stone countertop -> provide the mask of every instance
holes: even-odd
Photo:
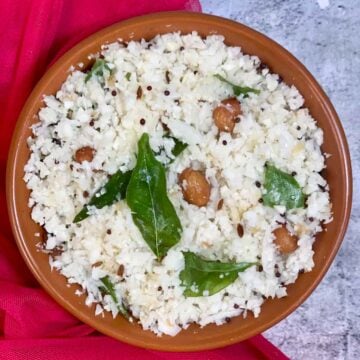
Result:
[[[357,243],[360,235],[360,118],[360,35],[360,0],[266,0],[201,0],[204,12],[229,18],[245,24],[265,34],[279,43],[291,52],[308,68],[325,90],[335,106],[344,127],[351,151],[354,183],[353,206],[349,227],[343,244],[334,262],[323,281],[305,303],[287,318],[263,334],[292,359],[360,359],[360,247]]]

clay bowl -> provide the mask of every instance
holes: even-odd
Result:
[[[18,247],[28,266],[41,285],[55,300],[76,317],[101,332],[124,342],[146,348],[168,351],[194,351],[221,347],[241,341],[260,333],[275,324],[295,310],[311,293],[320,282],[334,258],[340,246],[348,223],[351,205],[352,189],[351,167],[348,147],[342,126],[334,109],[328,98],[317,82],[301,63],[283,48],[265,36],[241,24],[221,18],[208,15],[180,12],[154,14],[136,18],[113,25],[95,34],[78,44],[58,60],[41,79],[29,97],[18,120],[9,155],[7,173],[7,200],[12,227]],[[203,328],[193,325],[175,337],[164,336],[158,337],[149,331],[143,331],[139,325],[131,324],[121,317],[114,319],[108,314],[103,318],[94,316],[94,308],[84,306],[84,297],[75,296],[76,286],[67,287],[66,279],[55,271],[50,271],[47,255],[37,250],[36,244],[39,240],[33,235],[37,232],[42,232],[41,228],[31,220],[30,210],[27,206],[29,193],[23,180],[24,166],[30,154],[25,141],[30,134],[29,126],[37,121],[35,116],[43,104],[42,99],[43,94],[54,94],[66,78],[70,67],[79,63],[89,64],[88,55],[97,52],[102,44],[115,41],[120,38],[124,40],[145,38],[150,39],[158,34],[176,31],[187,33],[195,30],[203,36],[216,33],[224,35],[227,44],[241,46],[245,53],[257,55],[274,72],[280,74],[286,83],[295,85],[305,98],[305,104],[324,132],[324,140],[323,151],[332,155],[327,161],[326,178],[330,185],[334,219],[317,238],[314,247],[314,257],[315,267],[311,272],[301,275],[295,284],[288,286],[288,297],[266,301],[258,318],[252,316],[235,318],[228,324],[220,326],[210,325]]]

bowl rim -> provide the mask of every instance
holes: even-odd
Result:
[[[138,23],[149,24],[166,19],[170,21],[180,16],[189,18],[195,22],[221,22],[222,26],[229,28],[237,28],[269,43],[278,51],[284,54],[300,71],[309,84],[323,100],[328,116],[334,120],[334,125],[339,137],[340,151],[343,155],[345,172],[344,217],[339,225],[340,229],[337,241],[319,274],[309,287],[302,294],[293,305],[278,314],[271,320],[249,332],[246,338],[254,336],[268,329],[286,317],[303,303],[319,284],[331,265],[339,249],[344,238],[350,217],[352,201],[352,173],[349,149],[344,130],[337,114],[330,100],[321,87],[305,66],[283,47],[265,35],[241,23],[218,16],[200,13],[195,13],[184,11],[169,11],[139,16],[110,25],[94,33],[78,43],[55,61],[46,71],[36,85],[27,99],[17,120],[12,136],[11,144],[9,149],[6,172],[6,191],[7,205],[12,231],[21,254],[26,264],[43,289],[57,302],[74,316],[95,329],[109,336],[114,337],[113,333],[108,331],[106,326],[99,325],[94,318],[89,318],[84,314],[78,312],[74,306],[52,287],[51,283],[42,273],[28,251],[24,234],[19,230],[19,215],[15,202],[15,172],[19,149],[18,140],[23,130],[23,126],[30,106],[41,94],[40,90],[51,80],[52,74],[57,72],[62,67],[62,63],[74,56],[79,50],[90,46],[98,37],[109,36],[110,33],[115,32],[120,28]],[[197,351],[214,349],[234,344],[245,339],[240,334],[231,338],[215,341],[202,346],[189,344],[186,348],[175,346],[171,347],[154,343],[145,344],[140,340],[127,337],[118,333],[116,338],[129,344],[149,349],[165,351]]]

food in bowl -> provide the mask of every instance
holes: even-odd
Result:
[[[99,316],[110,310],[114,316],[124,316],[157,334],[175,335],[193,323],[204,326],[210,323],[223,324],[240,315],[245,317],[248,311],[259,317],[262,303],[268,298],[286,296],[286,285],[295,282],[300,273],[312,270],[315,234],[322,231],[322,224],[331,221],[331,207],[328,184],[321,174],[325,166],[321,148],[323,133],[302,103],[303,99],[295,87],[286,85],[254,56],[242,54],[240,47],[227,47],[222,36],[212,35],[203,39],[195,33],[184,35],[169,33],[148,41],[106,44],[95,57],[91,69],[82,71],[71,69],[69,76],[55,96],[44,96],[45,105],[39,112],[39,122],[32,127],[33,136],[28,140],[31,154],[25,169],[25,180],[31,192],[29,201],[33,220],[45,228],[47,239],[39,242],[40,249],[49,253],[50,266],[65,276],[69,283],[81,284],[78,294],[87,293],[86,305],[96,304],[95,313]]]

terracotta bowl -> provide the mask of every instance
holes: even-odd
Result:
[[[168,351],[192,351],[216,348],[232,344],[244,340],[269,328],[294,311],[311,293],[319,283],[333,260],[340,246],[348,223],[351,205],[352,189],[351,167],[348,147],[342,126],[332,105],[322,89],[306,68],[287,51],[269,38],[241,24],[218,17],[194,13],[175,12],[154,14],[136,18],[113,25],[95,34],[78,44],[58,60],[41,79],[29,97],[18,120],[9,155],[7,173],[7,199],[11,223],[17,244],[28,266],[41,285],[55,300],[76,317],[101,332],[124,342],[146,348]],[[149,331],[143,331],[139,325],[130,324],[120,316],[114,320],[108,313],[104,318],[94,316],[94,307],[84,306],[84,297],[75,296],[76,286],[67,287],[66,279],[55,271],[50,271],[47,255],[37,250],[36,243],[40,240],[33,235],[37,232],[42,232],[41,228],[31,220],[30,210],[27,206],[29,193],[23,180],[25,164],[29,157],[29,150],[25,142],[30,133],[29,126],[37,121],[35,116],[43,105],[42,98],[44,94],[54,94],[65,80],[70,66],[80,63],[89,64],[88,55],[97,52],[102,44],[115,41],[120,38],[127,40],[152,39],[155,35],[175,31],[186,33],[196,31],[203,36],[210,34],[223,34],[228,45],[240,46],[245,53],[256,55],[274,72],[280,74],[286,83],[295,85],[299,90],[305,99],[305,104],[324,132],[324,144],[321,150],[332,155],[327,161],[326,178],[330,185],[334,219],[317,238],[314,247],[314,257],[315,267],[311,272],[301,275],[295,284],[288,286],[288,297],[266,301],[258,318],[252,316],[235,318],[228,324],[220,326],[210,325],[203,328],[194,325],[174,337],[164,336],[158,337]]]

